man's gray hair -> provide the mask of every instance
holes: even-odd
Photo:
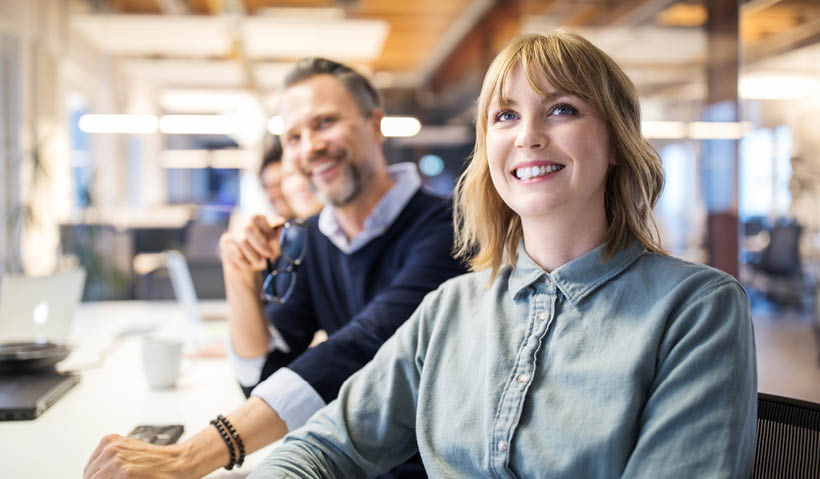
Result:
[[[348,66],[328,59],[317,57],[300,59],[283,80],[285,89],[308,80],[315,76],[323,74],[331,75],[339,81],[352,96],[363,116],[370,116],[374,109],[381,108],[381,100],[377,91],[366,78]]]

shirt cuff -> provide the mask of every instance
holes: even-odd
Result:
[[[245,358],[238,355],[231,344],[230,335],[225,340],[225,347],[228,359],[236,379],[244,387],[253,387],[259,382],[264,365],[267,359],[267,355],[265,355],[249,358]]]
[[[304,425],[313,414],[326,405],[323,399],[309,383],[296,373],[288,368],[282,367],[251,391],[252,396],[258,397],[267,403],[287,425],[288,431],[292,431]]]
[[[226,350],[229,361],[235,376],[240,385],[244,387],[252,387],[258,384],[261,378],[261,374],[268,355],[275,350],[279,350],[289,354],[290,349],[276,328],[269,324],[268,329],[270,333],[270,338],[265,355],[249,358],[245,358],[238,355],[232,346],[230,335],[226,338]]]

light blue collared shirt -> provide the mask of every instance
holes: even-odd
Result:
[[[294,432],[249,477],[254,478],[363,477],[384,471],[419,450],[430,478],[495,477],[608,478],[740,478],[749,476],[755,441],[757,387],[754,342],[748,299],[737,280],[712,268],[645,251],[635,243],[603,263],[602,246],[548,273],[531,260],[521,244],[515,268],[505,267],[490,285],[487,272],[469,274],[450,280],[427,296],[415,313],[380,350],[372,361],[343,385],[337,400],[314,415],[304,427]]]
[[[319,230],[337,247],[346,254],[351,254],[365,246],[370,241],[384,233],[396,219],[421,186],[421,178],[414,163],[407,162],[389,166],[388,171],[395,183],[382,199],[378,202],[365,222],[363,231],[351,240],[347,238],[336,218],[336,209],[330,205],[325,206],[319,216]],[[298,428],[315,412],[325,406],[325,402],[312,386],[300,376],[288,368],[281,368],[254,388],[251,394],[264,400],[284,421],[290,431]],[[267,355],[251,358],[242,358],[234,350],[228,337],[227,346],[228,356],[238,382],[247,387],[258,383]],[[272,329],[268,350],[272,351],[276,348],[287,348],[276,330]]]

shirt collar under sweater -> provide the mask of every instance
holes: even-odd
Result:
[[[352,254],[383,233],[388,229],[421,186],[421,178],[414,163],[405,162],[388,166],[388,172],[395,183],[376,205],[366,220],[362,231],[352,239],[348,239],[336,217],[336,208],[331,205],[326,205],[319,214],[318,225],[320,231],[340,250],[346,254]]]

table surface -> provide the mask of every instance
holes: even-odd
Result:
[[[167,390],[150,390],[144,378],[140,355],[140,340],[147,333],[168,336],[197,331],[202,344],[220,345],[227,332],[225,320],[206,321],[199,325],[186,323],[182,309],[174,302],[122,302],[83,303],[75,313],[70,339],[75,351],[60,365],[60,369],[79,370],[81,382],[36,419],[27,421],[0,421],[0,476],[12,478],[81,478],[84,466],[101,438],[108,433],[128,434],[138,424],[182,424],[186,427],[181,441],[208,426],[208,421],[218,414],[232,411],[243,403],[244,398],[224,357],[206,358],[191,354],[191,348],[182,363],[182,372],[175,388]],[[273,445],[249,455],[242,469],[233,471],[217,470],[207,478],[244,478],[270,451]],[[212,314],[227,311],[223,301],[202,304]]]

